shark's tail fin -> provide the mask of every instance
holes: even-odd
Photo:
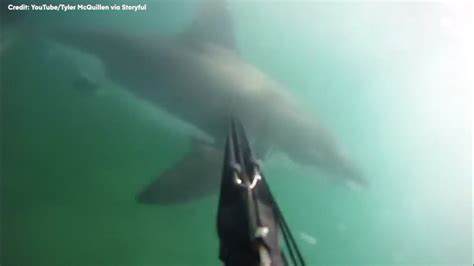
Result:
[[[31,12],[29,8],[30,8],[29,2],[14,0],[10,1],[4,0],[0,0],[0,27],[2,31],[7,28],[15,28],[22,24],[27,16],[27,14]]]
[[[24,20],[28,11],[20,10],[11,10],[13,6],[22,6],[15,1],[0,0],[0,53],[4,51],[6,47],[14,41],[18,35],[18,32],[23,28]]]
[[[4,0],[0,0],[0,25],[2,28],[7,27],[14,21],[19,19],[23,16],[24,16],[23,12],[16,12],[9,10],[9,6],[14,5],[10,2],[8,2]]]

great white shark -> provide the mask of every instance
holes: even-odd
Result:
[[[195,141],[188,153],[173,166],[161,174],[138,194],[137,199],[143,203],[172,203],[188,201],[207,195],[218,190],[224,142],[231,115],[241,120],[260,157],[264,157],[269,149],[281,151],[298,164],[317,167],[331,176],[348,183],[366,186],[367,182],[330,131],[323,126],[314,115],[291,94],[289,89],[266,74],[256,66],[246,61],[239,53],[233,32],[233,23],[225,2],[218,0],[209,0],[201,2],[194,20],[188,29],[172,38],[165,38],[153,36],[133,36],[124,31],[116,32],[112,31],[55,27],[36,31],[45,37],[94,55],[102,61],[108,75],[111,79],[129,90],[134,94],[207,133],[213,139],[212,143]]]

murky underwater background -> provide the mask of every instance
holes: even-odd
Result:
[[[367,174],[371,184],[368,190],[354,191],[327,180],[323,174],[299,167],[276,153],[264,166],[272,188],[290,224],[309,265],[470,265],[472,261],[471,102],[473,58],[472,4],[459,2],[455,4],[420,2],[415,3],[337,2],[234,1],[228,4],[234,21],[237,43],[242,56],[291,89],[334,132]],[[186,204],[173,206],[140,206],[135,200],[136,193],[190,149],[189,127],[143,101],[131,96],[126,89],[109,81],[97,59],[58,44],[25,38],[6,51],[1,58],[1,167],[2,188],[1,265],[220,265],[215,220],[217,196]],[[35,23],[61,23],[138,33],[171,35],[185,29],[191,21],[198,2],[170,1],[149,1],[146,12],[29,13]],[[75,81],[78,75],[85,75],[101,86],[97,94],[79,89]]]

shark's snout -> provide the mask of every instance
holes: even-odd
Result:
[[[327,160],[326,165],[328,171],[329,171],[345,183],[348,187],[352,189],[359,190],[364,189],[369,187],[369,183],[360,167],[344,153],[339,150],[339,152],[335,152],[331,154]]]
[[[302,156],[299,161],[311,167],[314,167],[323,170],[328,175],[340,180],[351,188],[357,187],[359,189],[367,188],[369,184],[368,180],[366,179],[362,170],[357,166],[355,162],[351,160],[343,150],[339,147],[330,142],[326,142],[325,145],[319,145],[316,147],[307,147],[305,153],[303,148],[301,152]]]
[[[344,182],[349,188],[358,190],[363,189],[365,189],[369,187],[369,183],[361,169],[357,167],[351,162],[349,165],[344,165],[343,169],[341,169],[341,173],[340,175],[344,181]]]

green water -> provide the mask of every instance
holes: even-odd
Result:
[[[368,190],[353,191],[328,180],[324,175],[294,164],[277,154],[266,163],[265,170],[274,193],[283,210],[309,265],[470,265],[472,260],[471,104],[473,44],[470,4],[408,3],[309,2],[238,1],[228,3],[234,21],[237,43],[242,57],[284,84],[330,128],[365,172],[371,184]],[[59,45],[37,40],[22,39],[2,55],[1,62],[1,265],[219,265],[215,224],[217,196],[177,206],[143,206],[133,200],[137,193],[156,176],[175,162],[188,150],[190,143],[186,127],[145,102],[129,95],[124,88],[108,80],[99,62],[90,56]],[[145,13],[109,13],[33,14],[37,23],[68,23],[85,27],[98,26],[138,33],[174,34],[185,28],[192,20],[197,2],[170,1],[150,2]],[[79,70],[97,80],[100,87],[97,95],[78,90],[72,83]]]

